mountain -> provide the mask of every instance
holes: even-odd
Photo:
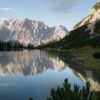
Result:
[[[87,24],[95,22],[95,21],[100,19],[100,2],[98,2],[98,3],[94,5],[90,12],[88,16],[86,17],[81,21],[74,26],[75,29]]]
[[[25,46],[27,46],[29,44],[36,46],[44,44],[51,42],[58,41],[64,37],[69,34],[67,29],[63,26],[59,26],[51,27],[51,28],[47,26],[47,25],[42,22],[33,20],[26,19],[22,20],[16,19],[17,20],[13,19],[8,19],[10,20],[0,20],[0,40],[5,42],[12,41],[16,41],[24,45]]]
[[[59,49],[65,49],[78,48],[86,46],[91,46],[95,47],[96,46],[100,46],[100,2],[98,3],[94,6],[90,12],[89,16],[92,15],[92,17],[87,17],[83,19],[85,20],[83,20],[77,24],[75,25],[74,30],[70,31],[68,36],[66,36],[58,42],[53,44],[48,45],[47,47],[45,45],[45,48],[50,48]]]

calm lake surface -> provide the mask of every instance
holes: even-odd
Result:
[[[90,70],[88,70],[88,71],[82,68],[82,62],[75,60],[75,58],[69,54],[65,53],[52,52],[33,50],[35,51],[29,51],[25,50],[23,51],[18,51],[4,52],[0,52],[0,100],[29,100],[29,98],[30,96],[34,98],[34,100],[46,100],[46,98],[50,95],[50,91],[52,88],[56,88],[59,86],[63,86],[64,79],[68,79],[72,86],[72,88],[75,83],[77,84],[81,87],[80,88],[86,84],[84,84],[87,80],[89,81],[91,85],[91,89],[93,89],[97,91],[100,91],[100,82],[99,77],[95,72],[95,76],[94,73]]]

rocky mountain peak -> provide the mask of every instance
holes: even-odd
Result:
[[[19,19],[12,19],[14,18],[7,20],[0,20],[0,40],[5,41],[17,41],[22,44],[26,46],[29,44],[31,44],[35,46],[41,45],[41,43],[44,44],[55,41],[58,41],[64,37],[69,34],[67,29],[63,26],[60,26],[50,27],[42,22],[34,20],[26,19],[21,20]]]

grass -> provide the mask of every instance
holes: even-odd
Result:
[[[100,2],[98,2],[93,8],[96,10],[98,10],[100,7]]]
[[[93,57],[93,53],[96,52],[100,52],[100,48],[98,47],[94,48],[90,46],[88,46],[80,48],[76,49],[72,49],[68,51],[76,57],[76,59],[83,61],[84,65],[85,68],[88,69],[93,70],[99,72],[100,72],[100,59],[97,59]]]
[[[81,24],[84,22],[84,25],[86,25],[90,23],[90,20],[93,17],[93,14],[88,15],[88,16],[83,19],[72,28],[76,29],[82,26]],[[85,19],[86,21],[84,22]],[[87,19],[87,20],[86,19]]]

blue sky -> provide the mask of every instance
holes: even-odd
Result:
[[[26,18],[42,21],[51,27],[52,26],[59,25],[63,25],[70,30],[72,29],[75,24],[76,23],[86,16],[87,16],[88,13],[92,7],[98,0],[0,0],[0,18],[5,18],[9,19],[10,18],[15,18],[22,19]]]

